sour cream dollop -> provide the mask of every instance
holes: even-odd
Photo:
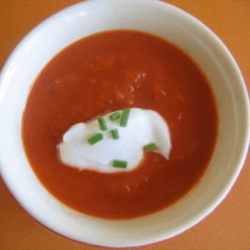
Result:
[[[157,153],[159,153],[168,159],[171,149],[171,142],[169,129],[167,124],[160,114],[154,111],[137,108],[132,108],[130,111],[128,122],[126,127],[120,127],[120,119],[112,122],[108,117],[115,112],[113,112],[103,116],[108,128],[106,131],[101,131],[101,129],[97,119],[87,123],[79,123],[72,126],[63,136],[62,143],[58,144],[59,155],[62,162],[67,165],[76,168],[80,170],[87,169],[103,172],[113,173],[123,171],[130,171],[134,169],[139,165],[143,158],[144,152],[144,146],[154,142],[157,146]],[[103,133],[103,140],[99,141],[93,145],[88,144],[88,139],[98,133]],[[127,161],[127,169],[114,168],[112,164],[114,160]],[[111,135],[111,130],[118,129],[119,139],[114,140]],[[118,113],[122,114],[122,110],[119,110]]]

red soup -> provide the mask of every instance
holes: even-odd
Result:
[[[75,42],[63,50],[50,61],[41,72],[34,84],[29,95],[23,116],[22,133],[24,146],[29,162],[40,181],[53,196],[71,208],[91,216],[116,219],[122,219],[140,216],[155,212],[172,204],[185,195],[201,178],[209,164],[216,142],[218,119],[214,97],[208,81],[197,65],[184,53],[179,49],[165,40],[148,34],[131,31],[113,31],[96,34]],[[113,111],[135,107],[157,111],[168,122],[172,144],[172,149],[168,160],[156,153],[145,153],[143,160],[137,168],[130,172],[108,173],[86,170],[79,171],[62,163],[58,157],[57,146],[62,140],[63,134],[73,125],[80,122],[87,122],[94,117]]]

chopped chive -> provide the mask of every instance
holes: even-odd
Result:
[[[111,129],[111,134],[113,139],[115,140],[119,139],[119,137],[118,130],[116,129],[112,130]]]
[[[125,127],[127,126],[128,119],[129,117],[130,110],[131,109],[127,108],[123,110],[121,118],[120,126]]]
[[[99,134],[96,134],[93,136],[89,138],[88,137],[88,142],[91,146],[92,145],[98,142],[99,140],[100,142],[103,138],[103,135],[101,133],[97,133]]]
[[[126,168],[127,166],[127,161],[118,160],[114,160],[113,163],[113,167],[120,168]]]
[[[146,144],[148,145],[144,146],[144,151],[148,152],[152,151],[156,149],[156,144],[154,143],[149,143],[151,144]]]
[[[98,118],[98,122],[102,131],[104,131],[108,129],[107,126],[107,125],[103,117],[99,117],[101,118]]]
[[[115,113],[114,113],[108,117],[111,119],[109,120],[113,121],[118,120],[120,118],[120,114],[117,112]]]

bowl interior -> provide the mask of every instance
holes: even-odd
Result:
[[[234,182],[242,166],[246,153],[249,134],[248,99],[243,79],[237,66],[227,49],[217,37],[207,28],[193,17],[170,5],[152,0],[118,1],[108,0],[106,1],[89,1],[75,5],[59,13],[42,23],[27,36],[17,47],[7,62],[0,77],[1,88],[0,93],[0,150],[1,172],[7,185],[20,203],[27,211],[46,226],[59,233],[72,239],[93,244],[116,247],[141,245],[169,238],[187,229],[198,222],[214,209],[225,196]],[[27,97],[32,84],[41,70],[51,58],[69,44],[81,38],[96,32],[113,29],[132,29],[151,33],[164,38],[178,46],[193,58],[200,66],[210,81],[216,98],[220,123],[218,141],[213,157],[208,170],[199,185],[180,201],[166,209],[151,215],[135,219],[119,221],[111,221],[93,218],[82,215],[68,208],[53,198],[39,182],[30,167],[22,147],[21,132],[21,120]]]

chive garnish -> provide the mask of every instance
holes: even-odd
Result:
[[[117,112],[115,113],[114,113],[111,115],[109,117],[111,121],[114,121],[120,118],[120,114]]]
[[[114,160],[113,163],[113,167],[120,168],[126,168],[127,166],[127,161],[118,160]]]
[[[146,144],[148,145],[144,146],[144,151],[148,152],[152,151],[156,149],[156,144],[154,143],[149,143],[151,144]]]
[[[130,110],[131,109],[127,108],[123,110],[121,118],[120,126],[125,127],[127,126],[128,119],[129,117]]]
[[[111,134],[113,139],[115,140],[119,139],[119,137],[118,130],[116,129],[112,130],[111,129]]]
[[[93,136],[89,138],[88,139],[88,143],[91,145],[93,145],[99,141],[103,139],[103,135],[101,133],[97,133],[99,134],[96,134]]]
[[[105,130],[109,129],[107,127],[107,125],[103,117],[99,117],[101,118],[98,118],[98,122],[100,126],[101,130],[105,131]]]

